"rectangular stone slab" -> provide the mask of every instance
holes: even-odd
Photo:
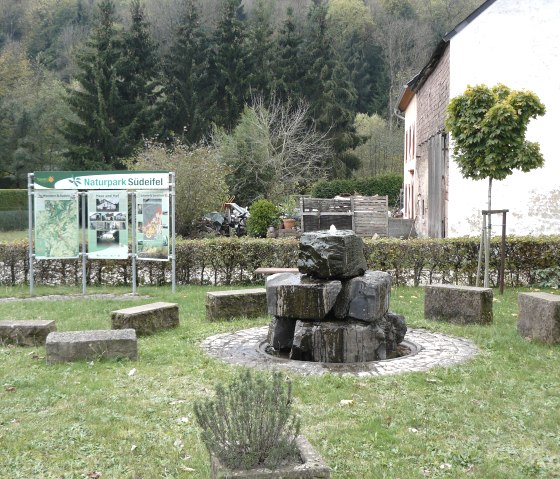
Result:
[[[541,341],[550,344],[555,344],[560,343],[560,296],[541,292],[533,293],[519,293],[518,298],[518,320],[517,329],[519,334],[524,337]]]
[[[53,332],[48,335],[46,341],[46,358],[47,364],[85,360],[95,360],[103,358],[127,358],[133,360],[137,360],[137,341],[135,329],[123,329],[121,330],[102,330],[59,332]]]
[[[266,292],[265,288],[254,288],[252,289],[218,291],[208,292],[206,296],[206,316],[208,320],[228,320],[241,317],[258,317],[267,316],[267,309]]]
[[[460,324],[484,324],[491,323],[493,319],[493,292],[491,288],[485,288],[466,286],[442,284],[444,285],[429,285],[425,286],[425,292],[424,313],[426,319],[447,321],[451,323]]]
[[[4,320],[0,322],[0,343],[15,344],[25,346],[43,346],[49,333],[56,331],[55,320]]]
[[[161,330],[175,328],[179,326],[179,313],[178,304],[163,302],[157,302],[144,305],[136,306],[118,310],[111,312],[112,329],[134,329],[138,335],[149,335]]]

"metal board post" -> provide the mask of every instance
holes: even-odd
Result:
[[[86,276],[87,272],[86,261],[87,257],[86,246],[86,229],[87,223],[86,210],[86,206],[87,192],[80,192],[81,199],[82,213],[82,294],[86,296],[86,290],[87,278]]]
[[[34,284],[33,247],[33,197],[34,193],[33,182],[34,173],[28,173],[28,241],[29,263],[29,276],[30,296],[33,296]]]
[[[171,274],[172,278],[172,292],[175,293],[176,291],[176,231],[175,223],[176,215],[176,201],[175,178],[175,172],[170,172],[170,181],[171,209],[171,239],[172,243],[171,245],[172,249],[171,253],[172,265],[172,270]]]
[[[131,262],[132,284],[132,294],[137,294],[137,281],[136,258],[137,253],[136,232],[137,225],[136,222],[136,212],[137,208],[136,199],[136,192],[130,193],[132,206],[131,210],[132,214],[132,220],[131,224],[132,228],[132,243]]]

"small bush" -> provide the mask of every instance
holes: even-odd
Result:
[[[250,215],[247,221],[247,230],[250,235],[255,236],[266,236],[267,230],[270,226],[278,226],[280,217],[280,210],[269,200],[262,199],[254,202],[249,209]]]
[[[210,146],[202,144],[188,146],[177,140],[170,146],[151,142],[133,158],[127,160],[126,165],[131,170],[151,170],[172,171],[176,172],[176,233],[186,236],[193,234],[196,225],[204,214],[221,208],[228,193],[225,181],[226,171],[217,158],[215,150]]]
[[[246,371],[226,387],[217,385],[215,398],[195,402],[194,407],[195,416],[202,430],[202,439],[210,452],[216,456],[224,465],[231,469],[250,469],[257,466],[276,467],[284,461],[297,457],[296,437],[299,433],[300,422],[291,409],[291,383],[285,389],[279,372],[273,373],[271,381],[258,377],[253,378],[250,371]]]

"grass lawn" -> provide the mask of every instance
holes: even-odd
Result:
[[[393,479],[438,478],[560,478],[560,346],[547,346],[522,339],[516,333],[517,290],[507,290],[504,297],[495,292],[494,324],[487,326],[458,326],[424,321],[422,288],[393,288],[391,310],[405,315],[410,328],[423,328],[472,339],[482,352],[464,364],[424,372],[368,379],[336,376],[308,377],[289,372],[294,388],[294,408],[302,419],[302,431],[332,468],[332,478]],[[177,302],[180,306],[181,328],[139,339],[139,361],[101,361],[45,365],[45,348],[0,347],[0,478],[5,479],[90,478],[99,473],[101,479],[209,478],[209,462],[193,414],[193,401],[211,395],[217,382],[229,382],[241,369],[207,357],[198,344],[209,335],[267,324],[268,318],[212,323],[205,321],[204,299],[209,287],[185,286],[172,295],[170,288],[139,288],[140,294],[150,294],[154,300]],[[0,303],[0,319],[56,319],[58,331],[110,328],[110,311],[145,302],[147,300],[73,300]],[[0,296],[25,295],[25,288],[0,288]],[[63,291],[38,287],[38,293]],[[341,400],[354,399],[350,406]],[[65,291],[79,293],[78,287]],[[112,292],[130,292],[111,288]]]

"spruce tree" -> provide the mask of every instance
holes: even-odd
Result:
[[[244,25],[242,20],[245,16],[241,0],[223,0],[221,6],[221,17],[214,35],[209,62],[210,75],[213,79],[212,90],[208,97],[209,103],[208,107],[212,113],[214,123],[229,130],[235,126],[243,109],[245,101],[248,95],[246,66],[246,55],[244,47]]]
[[[164,100],[163,109],[165,117],[165,126],[167,130],[181,137],[188,142],[196,142],[205,134],[208,116],[202,106],[204,89],[208,82],[205,73],[205,51],[207,41],[200,24],[198,7],[194,0],[182,0],[178,24],[174,34],[170,50],[166,56],[164,69],[165,73]]]
[[[356,112],[363,113],[381,112],[385,109],[388,99],[387,95],[388,87],[387,81],[378,47],[374,45],[371,39],[363,37],[354,31],[344,44],[342,54],[343,60],[349,71],[350,75],[350,79],[357,93],[356,106]]]
[[[146,18],[141,0],[132,0],[130,7],[131,25],[129,29],[124,35],[123,47],[124,53],[119,68],[120,75],[119,92],[123,105],[119,122],[123,126],[120,135],[125,147],[135,148],[145,138],[150,138],[158,129],[158,120],[156,105],[159,96],[158,69],[158,62],[156,54],[157,47],[150,33],[150,26]]]
[[[293,10],[290,6],[287,10],[287,17],[278,34],[275,47],[275,59],[273,63],[274,75],[272,88],[275,92],[277,98],[283,101],[290,99],[296,100],[303,98],[302,83],[305,73],[305,68],[302,59],[302,53],[301,49],[303,37],[296,24],[293,14]]]
[[[266,99],[270,99],[271,81],[271,73],[273,60],[272,56],[273,48],[272,38],[273,30],[271,23],[271,14],[270,3],[265,4],[264,0],[258,0],[252,12],[252,16],[249,22],[249,29],[246,36],[247,82],[251,95],[261,95]]]
[[[94,169],[121,168],[122,164],[120,160],[128,155],[132,149],[122,144],[121,135],[121,126],[120,121],[123,102],[119,94],[118,80],[120,76],[118,70],[122,56],[122,42],[116,28],[117,20],[113,0],[102,0],[98,7],[96,23],[84,49],[78,57],[77,62],[79,69],[76,79],[78,84],[68,89],[67,101],[77,120],[67,122],[64,133],[69,145],[67,155],[70,167],[77,169]]]
[[[320,131],[327,133],[335,152],[334,159],[331,169],[331,175],[335,177],[349,176],[353,170],[359,167],[359,159],[348,151],[359,144],[360,139],[356,132],[354,127],[357,93],[350,79],[350,74],[338,52],[334,51],[327,30],[326,15],[327,11],[326,4],[321,0],[314,0],[308,16],[307,31],[306,58],[310,67],[304,81],[305,94],[311,106],[311,115]]]

